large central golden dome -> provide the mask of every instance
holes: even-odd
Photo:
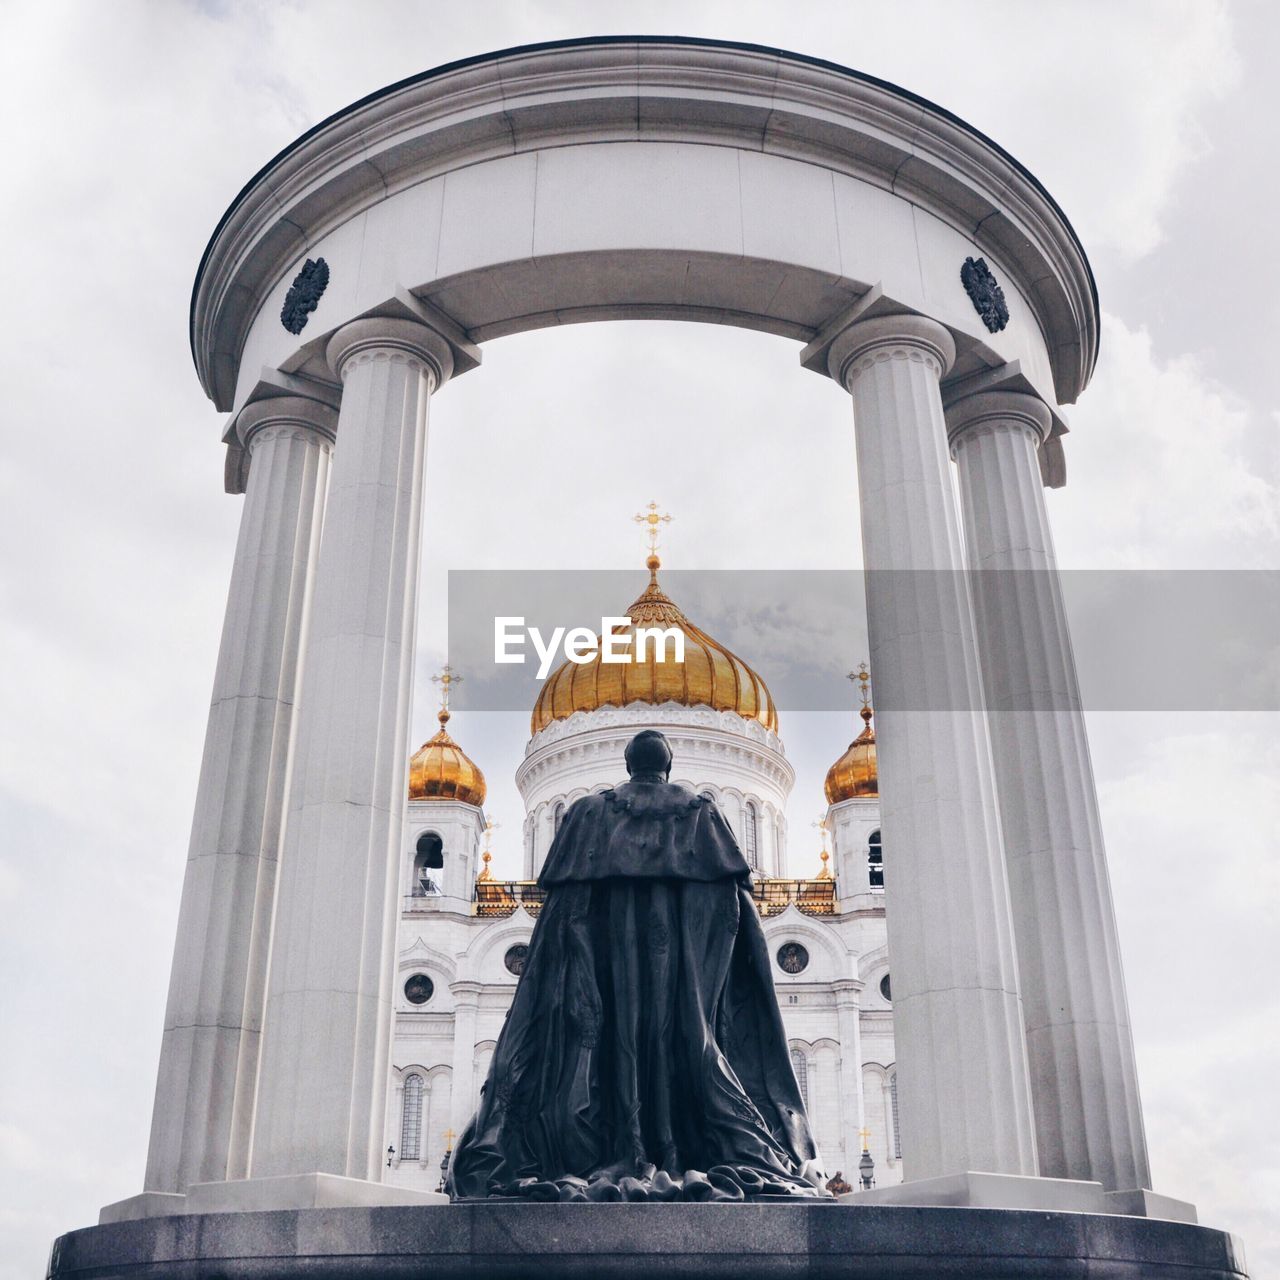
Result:
[[[649,556],[650,583],[627,611],[632,626],[614,629],[613,635],[632,635],[630,654],[635,657],[634,630],[639,627],[679,628],[684,635],[684,663],[677,663],[668,645],[667,661],[658,662],[655,643],[646,643],[642,660],[625,663],[603,663],[599,653],[583,664],[566,661],[546,680],[535,704],[530,722],[533,734],[577,712],[641,702],[656,705],[667,702],[732,711],[776,731],[778,724],[777,709],[762,678],[747,664],[691,622],[657,584],[658,556]]]

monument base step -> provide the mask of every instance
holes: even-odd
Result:
[[[1074,1280],[1093,1274],[1112,1280],[1248,1280],[1241,1245],[1228,1233],[1181,1222],[1117,1215],[979,1208],[890,1206],[874,1204],[642,1203],[469,1203],[197,1214],[122,1221],[72,1232],[54,1242],[48,1280],[304,1280],[456,1280],[543,1275],[573,1280],[628,1280],[658,1274],[665,1280],[773,1280],[781,1275],[811,1280]]]
[[[100,1212],[99,1225],[155,1217],[179,1215],[337,1208],[368,1208],[382,1206],[449,1205],[448,1195],[324,1173],[312,1173],[192,1184],[185,1194],[145,1192],[105,1206]]]
[[[1100,1182],[1008,1175],[972,1171],[907,1182],[895,1186],[854,1191],[838,1197],[841,1202],[856,1205],[883,1205],[982,1208],[1073,1212],[1146,1217],[1193,1223],[1197,1221],[1195,1205],[1145,1190],[1105,1192]]]

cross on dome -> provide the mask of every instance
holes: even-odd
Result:
[[[453,671],[450,665],[446,663],[440,672],[431,676],[433,682],[441,685],[441,707],[438,713],[438,719],[442,727],[449,720],[451,713],[449,707],[452,686],[463,681],[463,677]]]

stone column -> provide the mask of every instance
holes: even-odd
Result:
[[[253,1178],[319,1173],[376,1181],[380,1178],[392,1018],[391,1002],[401,830],[405,806],[424,465],[429,397],[453,371],[449,346],[433,331],[412,321],[379,318],[356,321],[339,330],[328,344],[327,359],[344,386],[304,679],[272,948],[267,1008],[250,1171]]]
[[[473,1092],[475,1088],[474,1067],[480,984],[476,982],[462,981],[450,984],[455,1003],[454,1041],[451,1073],[450,1126],[456,1135],[462,1134],[474,1111]]]
[[[1149,1188],[1150,1180],[1126,996],[1097,802],[1077,680],[1036,453],[1052,425],[1049,410],[1038,398],[1006,390],[970,394],[947,408],[947,424],[956,461],[996,770],[1021,981],[1040,1168],[1045,1176],[1101,1182],[1107,1190]]]
[[[1022,1013],[990,747],[977,658],[974,622],[963,566],[939,382],[954,358],[954,345],[945,328],[921,316],[897,315],[856,322],[838,336],[828,352],[828,372],[853,395],[871,659],[877,690],[877,733],[888,933],[893,969],[895,1024],[904,1169],[912,1180],[975,1171],[1033,1176],[1036,1162]]]
[[[237,430],[250,464],[208,723],[172,966],[145,1182],[146,1190],[182,1193],[190,1183],[243,1177],[265,991],[265,970],[286,788],[288,753],[316,548],[319,538],[336,411],[314,400],[283,396],[249,404],[238,417]]]

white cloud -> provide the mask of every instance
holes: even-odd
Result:
[[[1071,568],[1220,569],[1280,567],[1280,487],[1274,469],[1260,473],[1251,446],[1258,435],[1273,428],[1242,399],[1207,378],[1192,355],[1160,359],[1148,330],[1104,315],[1101,358],[1091,386],[1069,415],[1072,429],[1065,442],[1068,461],[1068,485],[1048,495],[1061,562]]]
[[[219,421],[198,390],[186,348],[187,290],[206,237],[235,191],[270,155],[323,115],[380,86],[440,62],[509,44],[603,30],[679,31],[777,44],[867,69],[945,104],[1007,146],[1052,189],[1090,246],[1132,260],[1160,243],[1171,203],[1204,146],[1203,111],[1234,82],[1229,10],[1202,0],[1137,4],[719,4],[408,6],[397,2],[185,5],[10,3],[0,46],[0,108],[6,117],[4,393],[5,450],[0,454],[0,649],[6,726],[0,763],[0,896],[10,903],[0,963],[14,980],[7,1009],[0,1091],[21,1108],[2,1135],[3,1280],[38,1273],[54,1233],[91,1221],[100,1203],[138,1189],[183,858],[239,503],[220,494]],[[491,343],[483,370],[451,386],[434,411],[422,645],[439,649],[445,567],[485,565],[625,566],[639,561],[630,513],[653,496],[677,512],[667,559],[701,567],[853,567],[859,562],[851,419],[846,398],[797,366],[794,347],[755,334],[659,325],[582,328]],[[1277,762],[1261,742],[1232,729],[1200,752],[1160,741],[1181,729],[1101,720],[1093,728],[1107,808],[1157,1161],[1172,1190],[1197,1196],[1202,1146],[1209,1146],[1205,1211],[1244,1231],[1254,1257],[1280,1258],[1261,1221],[1277,1194],[1261,1079],[1273,1010],[1249,997],[1276,966],[1264,943],[1276,886],[1259,835],[1277,820],[1261,799]],[[1168,358],[1140,324],[1109,318],[1097,381],[1073,416],[1069,488],[1050,497],[1062,560],[1070,564],[1209,566],[1274,563],[1276,486],[1251,463],[1260,414],[1204,378],[1192,357]],[[847,715],[784,721],[800,776],[791,817],[800,867],[824,769],[857,727]],[[510,851],[521,823],[511,775],[525,732],[519,716],[457,722],[489,776]],[[1231,875],[1205,887],[1195,859],[1224,830]],[[1151,940],[1185,940],[1178,985]]]

